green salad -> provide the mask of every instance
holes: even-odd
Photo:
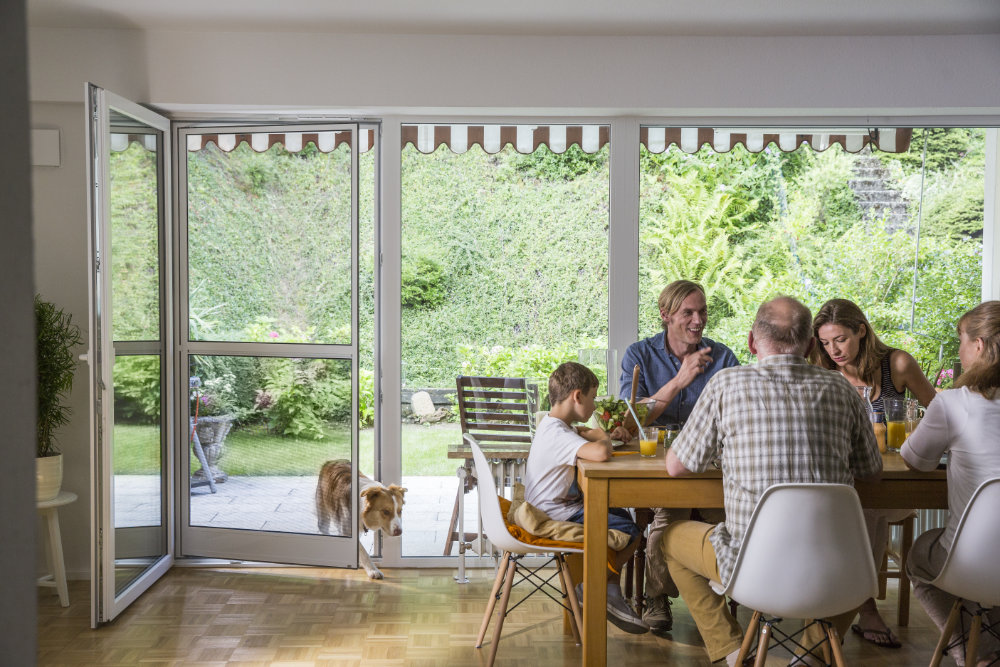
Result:
[[[627,400],[610,397],[600,397],[595,402],[595,409],[594,416],[598,427],[609,433],[617,427],[625,424],[629,412]],[[634,408],[639,419],[644,421],[649,407],[642,402],[637,402]]]

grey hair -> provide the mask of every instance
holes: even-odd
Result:
[[[755,339],[768,345],[776,354],[793,354],[802,352],[812,337],[812,316],[810,310],[798,300],[789,296],[779,296],[764,303],[759,307],[752,329]]]

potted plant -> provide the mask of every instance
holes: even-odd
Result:
[[[203,385],[199,377],[191,375],[190,384],[192,405],[191,416],[192,440],[196,436],[205,456],[208,470],[200,469],[192,475],[192,483],[206,482],[209,476],[217,483],[225,482],[228,478],[227,473],[219,468],[219,462],[225,453],[225,440],[237,415],[235,377],[230,373],[223,373],[218,377],[207,379]]]
[[[59,495],[62,479],[62,455],[56,446],[55,431],[68,422],[71,411],[66,402],[70,394],[77,361],[72,349],[83,343],[80,328],[72,323],[71,316],[53,304],[36,295],[34,301],[36,341],[37,406],[36,469],[37,479],[36,496],[38,501],[51,499]]]

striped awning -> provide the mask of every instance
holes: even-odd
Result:
[[[455,153],[464,153],[474,146],[478,146],[487,153],[496,154],[510,144],[518,153],[529,154],[544,144],[554,153],[562,153],[572,146],[579,146],[585,153],[596,153],[608,143],[610,138],[610,127],[606,125],[511,125],[417,124],[401,126],[401,148],[411,145],[422,153],[432,153],[443,144]]]
[[[327,132],[270,132],[225,134],[221,133],[205,134],[188,134],[187,139],[187,151],[199,151],[212,142],[223,152],[228,152],[245,143],[257,152],[264,152],[276,145],[280,145],[290,152],[299,152],[306,146],[313,143],[320,152],[331,152],[342,144],[351,145],[351,131],[331,131]],[[368,128],[358,129],[359,145],[359,152],[363,153],[371,150],[374,144],[374,130]]]
[[[821,129],[721,128],[640,127],[640,142],[650,153],[663,153],[673,144],[686,153],[695,153],[707,144],[716,153],[728,152],[738,145],[753,153],[760,152],[772,145],[782,152],[792,152],[804,144],[816,151],[823,151],[837,144],[847,152],[856,153],[869,146],[887,153],[902,153],[908,150],[912,134],[912,128],[877,128]]]
[[[121,152],[127,150],[133,143],[138,144],[147,150],[153,152],[157,151],[157,143],[158,135],[152,134],[113,133],[110,136],[110,147],[112,152]]]

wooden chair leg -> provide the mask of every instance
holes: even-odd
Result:
[[[635,573],[635,555],[624,564],[623,574],[624,581],[622,586],[623,590],[623,594],[626,599],[632,599],[633,593],[633,585]]]
[[[510,559],[510,552],[504,552],[490,595],[476,643],[475,647],[480,648],[497,601],[497,594],[505,578]]]
[[[978,647],[982,623],[982,612],[973,615],[966,648],[966,666],[976,665],[978,661]]]
[[[876,595],[876,599],[883,600],[886,598],[887,590],[888,566],[888,548],[886,548],[877,574],[878,590]]]
[[[759,611],[755,611],[746,630],[736,662],[738,665],[742,665],[744,661],[749,654],[753,640],[757,633],[761,614]]]
[[[772,633],[771,623],[765,622],[761,629],[756,658],[754,665],[756,667],[765,667],[766,663],[766,659],[769,641]]]
[[[962,600],[958,599],[954,604],[942,631],[931,660],[930,667],[938,667],[940,664],[951,636],[957,624],[960,615]]]
[[[910,599],[910,581],[906,571],[908,555],[913,543],[915,517],[909,516],[902,522],[902,533],[900,547],[900,566],[898,582],[897,624],[902,627],[908,627]]]
[[[841,639],[835,627],[831,624],[825,624],[826,632],[830,649],[833,653],[834,663],[838,667],[846,667],[841,645]]]
[[[644,578],[646,559],[645,546],[646,548],[646,539],[644,535],[640,539],[639,547],[634,555],[634,559],[636,566],[636,581],[635,606],[637,615],[641,618],[643,614],[645,602],[644,587]]]
[[[452,549],[457,536],[457,532],[459,504],[459,495],[464,494],[464,480],[459,479],[456,497],[454,502],[450,522],[446,534],[446,539],[443,554],[445,556],[451,555]],[[464,539],[464,535],[463,537],[459,539]]]
[[[500,603],[498,618],[495,624],[487,667],[492,667],[494,663],[500,637],[515,575],[518,561],[511,559],[507,569],[507,574]]]
[[[565,556],[560,553],[557,557],[557,563],[559,568],[561,584],[571,610],[570,619],[570,624],[576,645],[582,645],[580,630],[582,626],[582,614],[570,574],[568,566],[565,561]]]

